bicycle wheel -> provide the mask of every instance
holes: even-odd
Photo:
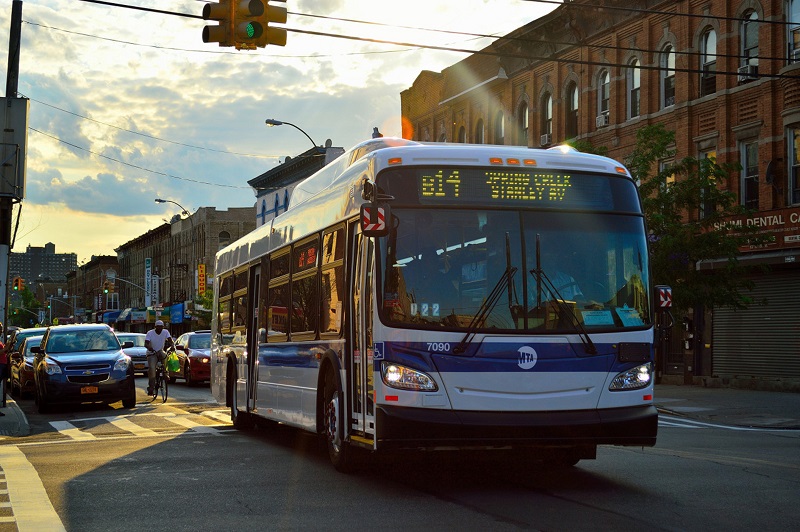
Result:
[[[168,396],[168,380],[166,372],[166,368],[162,367],[161,382],[161,388],[162,402],[166,403]]]
[[[161,385],[161,377],[160,373],[157,368],[156,374],[151,391],[152,399],[155,400],[157,399]]]

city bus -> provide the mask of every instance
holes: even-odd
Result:
[[[500,451],[565,467],[596,457],[597,445],[654,446],[659,418],[654,403],[654,311],[645,222],[638,190],[627,169],[618,162],[563,146],[546,149],[504,146],[414,142],[402,139],[381,138],[363,142],[296,186],[288,211],[216,253],[212,356],[212,392],[218,403],[228,405],[234,427],[243,428],[264,420],[315,433],[323,439],[335,469],[347,472],[368,453],[457,449]]]

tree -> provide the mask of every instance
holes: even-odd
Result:
[[[635,148],[625,161],[635,180],[639,183],[650,241],[651,268],[655,283],[672,286],[674,306],[679,310],[697,306],[745,308],[754,301],[745,293],[754,285],[745,274],[750,270],[739,262],[741,246],[765,244],[770,238],[755,234],[758,228],[731,224],[732,218],[749,212],[737,202],[737,195],[725,188],[731,172],[739,171],[739,165],[719,166],[713,158],[703,159],[687,157],[658,171],[656,165],[662,160],[673,157],[674,132],[666,130],[662,124],[645,126],[638,131]],[[724,259],[724,267],[714,270],[712,274],[696,269],[699,261]]]
[[[197,329],[203,329],[210,328],[213,308],[213,293],[211,290],[207,290],[204,295],[197,295],[194,300],[194,314],[197,318]]]

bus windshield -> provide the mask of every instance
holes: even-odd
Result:
[[[578,321],[587,331],[613,330],[651,325],[648,261],[643,217],[633,214],[566,212],[553,210],[521,211],[445,208],[397,208],[392,209],[393,221],[391,235],[380,239],[382,268],[381,319],[389,325],[463,331],[477,324],[476,331],[574,331]],[[502,293],[494,306],[473,324],[484,302],[509,269],[516,269],[515,274],[503,280]]]

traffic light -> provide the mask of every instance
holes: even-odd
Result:
[[[234,44],[237,49],[247,49],[251,50],[271,44],[283,46],[286,44],[286,30],[282,28],[269,27],[270,23],[285,23],[287,19],[287,8],[270,5],[269,0],[237,0],[234,10]]]
[[[204,20],[217,20],[219,24],[212,26],[205,26],[203,29],[202,38],[204,43],[214,42],[218,42],[221,47],[234,45],[233,40],[234,8],[233,0],[222,0],[217,3],[208,3],[204,6],[202,15]]]
[[[19,291],[21,291],[25,289],[25,283],[24,278],[19,277],[18,280]]]
[[[15,277],[12,282],[13,284],[13,290],[16,291],[20,290],[20,279],[19,277]]]
[[[110,285],[109,281],[104,281],[103,286],[103,292],[104,294],[108,294],[109,292],[109,285]]]
[[[280,23],[282,24],[287,22],[287,8],[270,5],[269,0],[264,0],[265,4],[265,12],[262,18],[264,28],[264,32],[261,37],[257,42],[257,46],[262,47],[269,45],[285,46],[287,39],[287,31],[283,28],[279,28],[269,25],[272,23]]]

